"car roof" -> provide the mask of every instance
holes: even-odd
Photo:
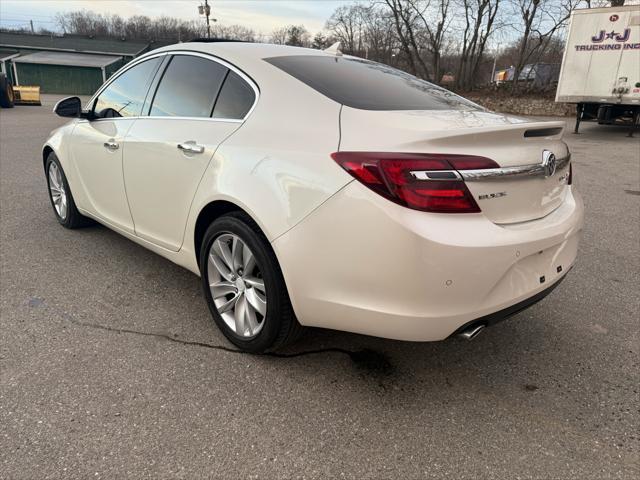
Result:
[[[153,53],[178,50],[181,51],[192,51],[210,54],[231,62],[245,63],[271,57],[293,55],[319,55],[330,56],[332,55],[323,51],[314,49],[284,45],[280,45],[261,43],[225,41],[208,42],[204,41],[195,41],[166,46],[153,51]]]
[[[167,46],[154,50],[136,59],[142,61],[148,56],[160,53],[183,52],[190,52],[211,55],[232,65],[245,75],[251,79],[254,85],[260,92],[260,100],[259,104],[273,114],[274,109],[281,109],[290,104],[296,106],[306,102],[314,109],[322,108],[321,105],[337,105],[334,101],[293,77],[279,68],[263,60],[267,58],[287,56],[318,56],[333,57],[333,54],[318,50],[307,48],[259,43],[227,42],[187,42]],[[252,114],[253,118],[259,113],[260,107]]]

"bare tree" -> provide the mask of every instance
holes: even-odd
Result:
[[[443,74],[442,59],[444,51],[451,46],[450,38],[453,34],[452,28],[455,22],[456,31],[462,33],[456,79],[457,87],[470,89],[477,77],[477,72],[489,39],[493,32],[501,0],[384,0],[393,16],[397,34],[401,47],[407,58],[410,72],[439,83]]]
[[[80,35],[93,37],[98,36],[111,37],[123,39],[150,41],[186,41],[193,38],[206,36],[204,22],[188,21],[166,16],[152,19],[146,16],[135,16],[125,19],[116,14],[112,15],[105,15],[83,10],[80,11],[60,13],[56,15],[56,20],[61,30],[66,34]],[[226,25],[216,24],[211,31],[215,37],[241,40],[246,41],[255,41],[259,36],[255,31],[240,25]]]
[[[311,42],[310,38],[310,34],[304,25],[287,25],[289,26],[282,27],[273,31],[271,35],[271,43],[295,46],[310,46]]]
[[[357,54],[362,48],[363,27],[362,20],[362,6],[357,4],[350,6],[342,6],[338,7],[327,21],[325,27],[342,45],[344,51],[351,54]]]
[[[442,52],[446,34],[451,21],[449,15],[452,4],[452,0],[430,0],[424,1],[414,0],[410,0],[409,3],[416,13],[418,18],[421,22],[420,26],[426,33],[426,39],[431,57],[431,64],[432,80],[438,84],[442,78],[441,63]]]
[[[402,59],[398,57],[399,45],[395,34],[394,21],[387,11],[380,8],[374,5],[372,5],[362,11],[362,16],[364,28],[363,32],[364,38],[363,43],[365,51],[363,55],[367,58],[396,66]]]
[[[287,27],[282,27],[276,29],[272,31],[270,38],[270,42],[274,44],[285,45],[288,37],[287,32]]]
[[[455,84],[458,88],[469,90],[473,88],[478,78],[478,71],[489,39],[494,32],[496,24],[496,18],[500,9],[501,0],[461,0],[462,17],[464,21],[462,40]]]
[[[422,55],[423,49],[419,48],[419,44],[416,20],[418,16],[411,0],[384,0],[391,11],[401,48],[407,59],[410,72],[415,75],[429,78],[429,70]]]
[[[519,15],[522,21],[521,25],[522,33],[519,42],[517,61],[515,65],[512,90],[515,94],[518,90],[520,73],[525,65],[537,54],[544,51],[557,33],[565,26],[573,9],[580,4],[583,0],[511,0],[514,9]]]
[[[248,42],[254,42],[259,40],[260,35],[251,29],[241,25],[230,25],[228,26],[217,24],[212,28],[212,34],[215,38],[238,40]]]
[[[369,5],[358,4],[339,7],[327,21],[325,28],[333,39],[341,42],[343,52],[387,63],[393,63],[397,58],[395,52],[397,45],[394,23],[387,9],[382,9],[373,2]]]

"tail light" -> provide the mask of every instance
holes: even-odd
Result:
[[[461,155],[435,154],[420,154],[376,152],[336,152],[330,156],[344,169],[355,178],[373,191],[398,204],[417,210],[439,213],[476,213],[481,211],[457,170],[500,168],[494,161],[484,157]]]

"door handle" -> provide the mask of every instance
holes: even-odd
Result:
[[[108,140],[110,141],[104,142],[103,146],[109,150],[114,151],[118,149],[119,148],[119,144],[116,142],[112,140]]]
[[[200,154],[204,152],[205,146],[199,145],[194,141],[186,141],[188,142],[179,143],[176,147],[186,153],[191,153]]]

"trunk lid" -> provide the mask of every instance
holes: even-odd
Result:
[[[463,111],[368,111],[343,106],[340,119],[341,131],[340,151],[358,151],[480,155],[494,160],[501,168],[499,172],[467,171],[461,171],[467,186],[485,216],[494,223],[505,224],[529,221],[546,216],[561,205],[567,192],[567,183],[569,175],[568,148],[561,139],[565,124],[563,121],[539,122],[479,110]],[[543,160],[552,164],[551,154],[555,158],[556,168],[542,166]]]

